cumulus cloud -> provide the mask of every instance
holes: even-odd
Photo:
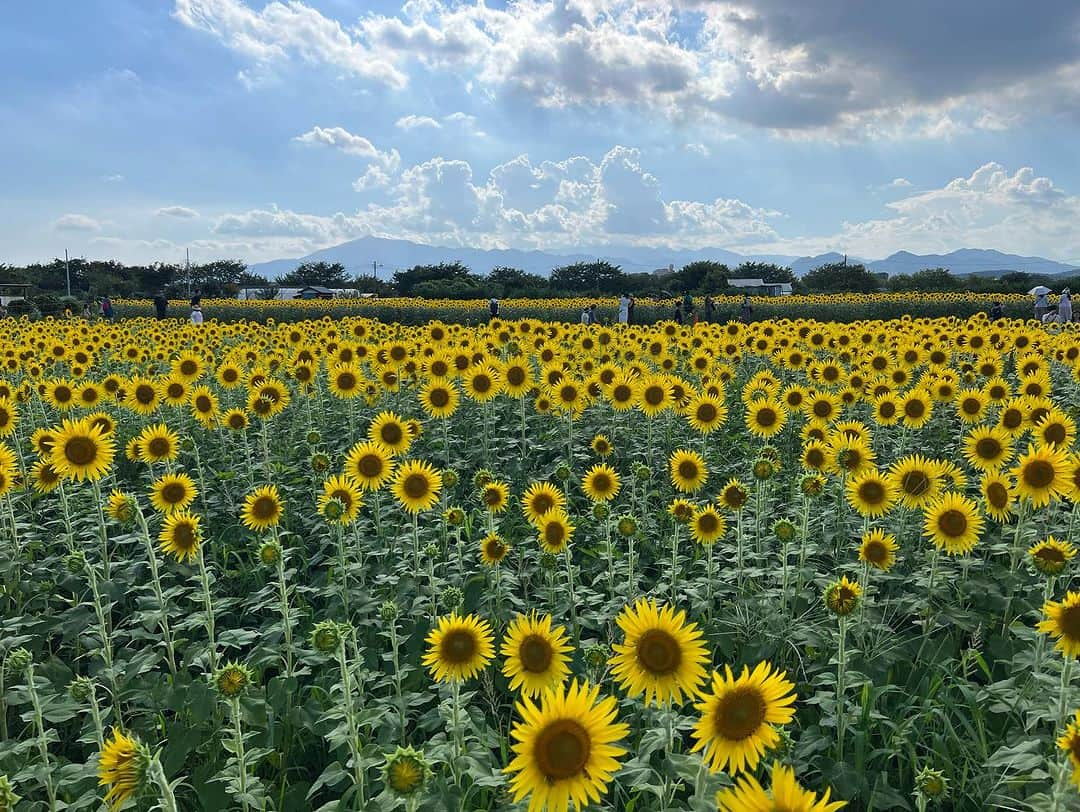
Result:
[[[894,189],[905,188],[910,188],[913,184],[909,180],[903,177],[896,177],[885,186],[888,188]]]
[[[54,228],[59,231],[74,232],[96,232],[101,230],[102,224],[93,218],[82,214],[72,213],[61,216],[54,223]]]
[[[163,207],[156,210],[156,216],[183,219],[194,219],[200,217],[199,211],[183,206],[175,205],[173,206]]]
[[[241,0],[175,0],[174,16],[262,66],[298,59],[395,87],[402,87],[419,71],[453,71],[466,84],[502,101],[544,107],[618,107],[657,113],[678,120],[720,119],[788,134],[848,138],[882,138],[909,135],[942,139],[970,129],[999,129],[1016,125],[1027,113],[1077,114],[1080,56],[1076,43],[1080,6],[1071,0],[1048,0],[1035,6],[984,0],[956,0],[946,5],[925,0],[899,4],[853,4],[848,0],[654,0],[644,4],[629,0],[526,0],[501,7],[436,0],[410,0],[393,16],[372,11],[348,28],[299,0],[268,3],[258,12]]]
[[[381,151],[375,147],[369,139],[352,133],[340,127],[323,128],[315,125],[311,130],[296,137],[292,140],[310,146],[320,146],[334,148],[348,155],[370,160],[379,167],[381,172],[386,175],[392,175],[399,168],[401,160],[399,152],[393,148],[388,151]]]
[[[395,122],[395,126],[400,129],[409,130],[421,128],[426,128],[439,129],[442,125],[432,117],[426,116],[420,116],[411,114],[400,118]]]

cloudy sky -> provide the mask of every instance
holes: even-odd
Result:
[[[0,263],[45,260],[62,253],[136,261],[229,256],[254,261],[296,255],[365,235],[408,238],[431,244],[560,248],[640,244],[798,254],[837,250],[873,259],[901,249],[924,253],[974,246],[1080,262],[1080,4],[1074,0],[909,0],[900,4],[849,0],[575,0],[469,3],[421,0],[398,3],[337,0],[38,0],[9,4],[0,36],[5,65],[0,82]]]

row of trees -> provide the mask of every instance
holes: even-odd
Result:
[[[396,272],[389,282],[369,276],[351,276],[341,263],[306,262],[274,281],[250,272],[241,260],[224,260],[187,266],[176,264],[126,265],[113,261],[71,260],[68,269],[59,258],[50,263],[24,266],[0,265],[0,282],[21,282],[31,284],[31,296],[62,297],[67,291],[69,269],[72,296],[81,300],[98,296],[149,297],[161,292],[174,298],[196,293],[206,297],[235,296],[241,288],[256,288],[264,298],[273,298],[279,288],[314,285],[377,294],[459,299],[497,297],[536,298],[581,295],[615,295],[625,292],[640,296],[670,296],[689,292],[696,295],[731,293],[731,279],[759,278],[768,283],[790,283],[795,292],[954,291],[997,292],[1023,292],[1041,283],[1056,290],[1066,286],[1080,290],[1080,274],[1075,278],[1049,277],[1013,271],[996,278],[978,275],[956,276],[944,268],[925,269],[910,275],[889,276],[871,271],[861,264],[844,262],[822,265],[798,279],[789,268],[769,263],[745,262],[733,268],[716,261],[695,261],[667,274],[625,273],[620,267],[603,260],[576,263],[554,268],[548,278],[511,267],[497,267],[485,276],[475,272],[460,262],[420,265]]]

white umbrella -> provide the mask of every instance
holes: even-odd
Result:
[[[1045,286],[1040,285],[1035,287],[1028,291],[1028,295],[1041,296],[1052,292],[1049,288]]]

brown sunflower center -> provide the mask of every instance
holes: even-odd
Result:
[[[565,530],[561,523],[557,522],[549,522],[544,529],[544,534],[545,540],[549,546],[556,547],[561,545],[565,538]]]
[[[405,494],[411,499],[422,499],[428,495],[430,488],[428,479],[423,473],[413,473],[406,477],[402,486]]]
[[[1044,426],[1042,430],[1043,436],[1047,443],[1059,445],[1064,445],[1066,441],[1067,437],[1066,427],[1061,423],[1055,422]]]
[[[382,425],[379,430],[379,434],[381,441],[391,447],[398,444],[402,441],[404,432],[402,426],[395,422],[389,422]]]
[[[540,772],[551,782],[572,778],[582,773],[589,760],[591,748],[591,741],[587,730],[577,721],[570,719],[559,719],[547,725],[537,737],[534,747],[533,754]]]
[[[538,515],[542,515],[550,510],[554,507],[554,501],[549,494],[541,492],[532,497],[531,504],[533,512]]]
[[[347,391],[355,388],[357,384],[357,377],[351,372],[341,372],[337,377],[337,385],[339,389]]]
[[[234,429],[239,429],[244,427],[246,421],[243,415],[238,413],[235,413],[229,416],[229,426]]]
[[[483,500],[485,504],[490,507],[502,504],[503,499],[501,490],[496,487],[490,487],[484,490]]]
[[[171,535],[172,541],[174,546],[181,551],[189,551],[195,548],[197,541],[197,536],[194,526],[188,522],[181,522],[174,527]]]
[[[441,658],[445,661],[455,665],[463,664],[471,661],[476,654],[478,648],[477,641],[473,633],[465,629],[457,629],[449,632],[443,637],[440,647]]]
[[[1010,430],[1018,428],[1023,422],[1023,414],[1019,409],[1009,408],[1002,413],[1000,420],[1002,426]]]
[[[1058,626],[1062,636],[1066,638],[1070,641],[1080,641],[1080,606],[1067,606],[1062,609],[1058,621]]]
[[[502,559],[506,552],[506,546],[499,538],[493,538],[486,541],[485,546],[485,551],[488,557],[494,561],[498,561]]]
[[[204,413],[212,411],[212,402],[210,398],[204,394],[203,394],[196,397],[194,403],[197,410]]]
[[[805,461],[808,466],[815,469],[823,466],[825,462],[825,456],[821,449],[817,448],[811,448],[806,452]]]
[[[986,488],[986,496],[989,503],[996,509],[1001,510],[1005,508],[1009,502],[1009,493],[1007,488],[1000,482],[993,482]]]
[[[680,478],[686,480],[695,480],[699,474],[699,470],[697,464],[692,460],[686,459],[681,461],[678,467],[678,473]]]
[[[487,393],[492,387],[492,381],[490,377],[485,374],[478,374],[473,377],[472,384],[473,389],[478,393]]]
[[[611,491],[613,487],[612,479],[607,473],[599,472],[593,475],[591,483],[593,490],[600,494],[605,494]]]
[[[881,417],[886,419],[890,419],[896,415],[896,404],[891,401],[883,401],[878,408],[878,412]]]
[[[553,660],[554,652],[550,643],[542,636],[535,633],[525,638],[519,646],[519,657],[523,668],[530,673],[543,673],[547,671]]]
[[[96,444],[91,438],[79,436],[69,439],[64,445],[64,454],[67,461],[74,466],[88,466],[97,458],[98,448]]]
[[[173,505],[181,503],[186,497],[188,492],[186,487],[182,482],[172,481],[163,486],[160,493],[163,501],[167,504]]]
[[[636,659],[643,669],[655,676],[663,676],[675,672],[680,666],[682,659],[682,651],[676,639],[668,632],[658,629],[650,629],[641,636],[636,647]]]
[[[879,481],[873,480],[869,480],[860,484],[858,491],[860,498],[866,503],[872,505],[879,505],[885,501],[886,492],[884,486]]]
[[[867,542],[864,546],[863,551],[865,559],[873,564],[882,564],[888,559],[888,549],[883,543],[875,539]]]
[[[919,400],[910,400],[904,404],[904,410],[905,414],[908,418],[917,419],[922,417],[925,413],[925,404]]]
[[[821,418],[828,417],[832,412],[832,405],[827,401],[816,401],[813,406],[813,412],[816,417]]]
[[[450,398],[449,392],[441,387],[432,389],[429,394],[430,403],[436,408],[442,408],[448,405]]]
[[[761,407],[757,412],[755,416],[755,420],[758,425],[762,427],[770,427],[776,424],[777,420],[777,414],[775,410],[770,407]]]
[[[1034,554],[1035,557],[1045,562],[1055,564],[1065,563],[1066,559],[1063,553],[1059,548],[1047,545],[1037,550]]]
[[[169,398],[176,400],[183,398],[185,391],[183,384],[177,383],[172,383],[168,385],[166,392]]]
[[[271,496],[267,495],[263,495],[254,500],[251,510],[254,517],[259,520],[263,521],[271,519],[277,515],[278,509],[278,501]]]
[[[1003,450],[1000,442],[996,439],[992,437],[984,437],[977,441],[975,448],[976,453],[981,459],[988,460],[996,460],[1001,454]]]
[[[627,384],[619,384],[614,387],[612,391],[613,400],[620,403],[629,401],[632,395],[632,390]]]
[[[716,532],[719,524],[717,516],[714,513],[708,512],[699,515],[696,520],[697,528],[701,534],[708,535]]]
[[[171,444],[169,440],[163,437],[155,437],[150,439],[146,446],[147,453],[154,457],[163,457],[169,454],[171,450]]]
[[[509,384],[515,387],[518,387],[523,385],[525,381],[525,370],[518,366],[514,366],[506,369],[506,379]]]
[[[704,403],[699,405],[696,411],[696,415],[699,422],[706,424],[713,422],[717,417],[717,408],[711,403]]]
[[[662,387],[653,385],[646,388],[644,394],[644,400],[652,406],[657,406],[663,403],[665,396],[665,391]]]
[[[378,456],[374,454],[368,454],[361,457],[357,464],[357,469],[362,476],[369,479],[375,478],[381,475],[384,468],[382,459]]]
[[[954,509],[950,509],[943,512],[938,518],[938,528],[948,537],[956,538],[964,535],[968,528],[968,518],[962,511]]]
[[[137,402],[143,405],[148,405],[154,401],[156,396],[156,392],[152,386],[145,384],[139,384],[134,391],[134,396]]]
[[[1045,488],[1051,484],[1055,478],[1056,472],[1053,465],[1048,461],[1040,459],[1036,459],[1024,466],[1022,470],[1022,478],[1027,485],[1034,488]]]
[[[180,373],[186,376],[192,376],[197,372],[198,366],[193,360],[187,359],[180,363]]]
[[[717,706],[713,720],[716,732],[721,738],[731,741],[740,741],[753,735],[765,723],[767,710],[766,702],[759,690],[751,687],[742,687],[731,691],[721,698]]]

